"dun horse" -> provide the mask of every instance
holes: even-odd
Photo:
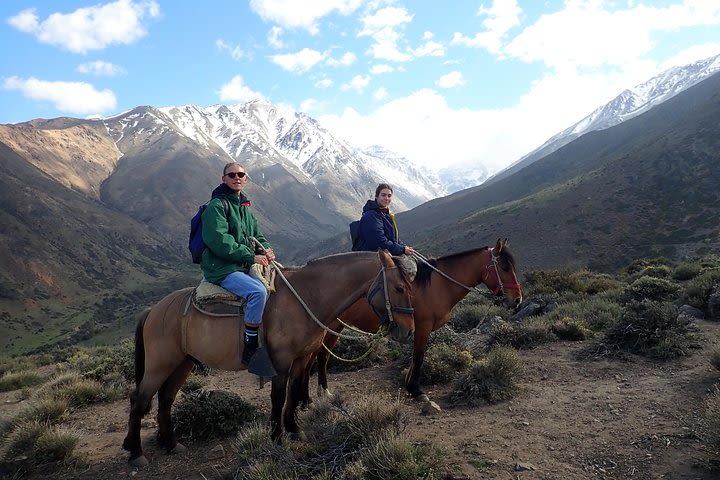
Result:
[[[420,387],[419,377],[430,333],[444,326],[450,319],[452,309],[470,290],[449,280],[420,261],[417,274],[412,284],[413,288],[413,302],[415,309],[415,329],[412,360],[410,368],[405,379],[405,385],[408,392],[415,399],[430,400]],[[479,285],[484,283],[496,299],[502,301],[506,307],[516,308],[522,301],[522,292],[515,273],[515,259],[505,246],[506,240],[498,239],[494,248],[485,247],[438,258],[429,262],[434,267],[459,283],[469,287]],[[343,322],[366,331],[376,331],[380,325],[366,305],[361,302],[356,302],[339,317]],[[317,351],[318,373],[318,396],[329,395],[327,379],[327,366],[330,354],[322,347]],[[303,403],[309,402],[309,376],[313,361],[309,361],[306,371]],[[338,336],[327,334],[323,341],[330,351],[338,342]],[[342,331],[342,325],[337,321],[330,327],[335,331]]]
[[[272,404],[271,420],[272,438],[278,441],[284,429],[291,435],[302,435],[296,420],[296,411],[302,392],[304,368],[310,357],[320,346],[325,331],[312,320],[298,298],[299,296],[319,322],[325,325],[372,289],[380,288],[384,294],[367,298],[372,310],[381,315],[391,309],[396,326],[390,333],[395,340],[405,340],[413,333],[414,323],[410,299],[411,289],[404,271],[386,251],[339,254],[314,260],[303,267],[286,272],[289,282],[297,292],[297,297],[280,279],[276,281],[277,292],[270,295],[263,318],[265,345],[277,374],[272,380],[271,398]],[[197,360],[213,368],[228,370],[241,370],[247,368],[241,362],[241,321],[236,317],[209,317],[189,305],[194,288],[187,288],[171,293],[142,315],[136,330],[135,345],[136,388],[130,397],[129,430],[122,447],[130,452],[130,464],[142,466],[147,463],[142,451],[140,432],[141,419],[150,409],[152,396],[158,393],[158,443],[169,452],[184,450],[175,438],[170,414],[173,401]]]

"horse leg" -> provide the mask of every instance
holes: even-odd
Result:
[[[303,373],[303,377],[301,393],[299,401],[300,401],[300,408],[304,410],[307,409],[312,402],[312,399],[310,398],[309,389],[310,378],[312,374],[312,370],[314,365],[315,359],[318,358],[319,352],[323,349],[321,349],[311,355],[307,363]]]
[[[134,466],[145,466],[148,462],[144,455],[142,450],[140,433],[142,417],[148,412],[151,400],[162,384],[167,376],[159,375],[150,375],[146,373],[140,384],[131,395],[130,400],[130,409],[128,433],[123,442],[123,448],[130,452],[130,456],[129,463]]]
[[[328,387],[327,371],[330,355],[326,349],[323,346],[319,351],[317,356],[318,374],[318,386],[317,393],[318,397],[331,397],[333,396]],[[339,340],[339,337],[335,335],[326,335],[324,342],[326,348],[332,350],[337,344]],[[339,332],[342,329],[338,329]]]
[[[283,432],[281,419],[284,405],[286,400],[287,380],[287,372],[278,372],[278,374],[272,377],[271,390],[271,439],[277,443],[279,443]]]
[[[186,450],[184,446],[177,442],[174,432],[171,415],[171,408],[179,390],[185,382],[191,371],[194,363],[190,357],[185,357],[184,361],[179,365],[165,381],[158,391],[158,443],[166,449],[167,453],[180,453]]]
[[[421,329],[420,331],[416,330],[414,340],[414,345],[411,365],[406,376],[405,382],[405,386],[410,396],[415,399],[429,401],[429,399],[425,393],[420,387],[420,370],[422,366],[425,352],[430,333],[429,329]]]
[[[284,428],[292,440],[304,440],[304,436],[300,430],[297,420],[297,409],[299,402],[302,397],[304,381],[304,372],[311,354],[294,361],[289,373],[287,403],[283,416],[283,422]]]

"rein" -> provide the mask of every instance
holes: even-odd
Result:
[[[517,283],[511,283],[505,284],[501,281],[497,263],[499,256],[495,255],[493,247],[489,249],[491,254],[492,264],[485,267],[486,271],[483,275],[483,283],[487,280],[491,272],[495,274],[497,279],[498,287],[489,293],[479,289],[477,286],[469,287],[456,280],[432,265],[427,258],[417,251],[412,256],[420,261],[439,274],[451,282],[471,292],[475,292],[484,297],[493,300],[497,300],[505,296],[505,289],[519,289],[522,287]]]

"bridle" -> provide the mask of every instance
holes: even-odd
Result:
[[[388,328],[398,324],[394,320],[393,313],[413,315],[415,310],[413,307],[405,307],[393,306],[390,301],[387,286],[387,280],[386,269],[394,269],[398,268],[397,266],[387,267],[383,265],[367,295],[367,300],[370,306],[380,321],[381,326]],[[384,294],[385,311],[376,308],[372,302],[373,297],[380,292]],[[377,280],[382,276],[382,282]]]
[[[481,276],[481,282],[491,291],[488,293],[481,290],[476,286],[470,287],[463,284],[433,266],[426,257],[416,251],[412,256],[420,261],[439,274],[451,282],[469,291],[478,293],[480,295],[495,301],[501,300],[506,297],[505,290],[521,290],[521,285],[518,283],[502,283],[498,268],[498,263],[499,255],[495,255],[494,248],[489,248],[491,259],[491,264],[485,266],[484,271]],[[491,290],[487,283],[491,275],[495,275],[497,287]]]
[[[486,265],[482,278],[483,283],[487,286],[494,298],[503,298],[506,296],[505,291],[506,289],[511,290],[521,290],[521,285],[518,283],[505,283],[501,280],[498,268],[498,263],[499,255],[495,255],[494,248],[490,248],[489,250],[491,257],[491,264]],[[487,281],[493,273],[495,276],[497,287],[491,291],[489,287]]]

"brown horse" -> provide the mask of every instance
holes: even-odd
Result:
[[[284,428],[290,434],[301,435],[296,418],[296,410],[302,393],[304,368],[310,357],[320,346],[325,331],[308,313],[298,297],[304,302],[320,324],[325,325],[370,290],[380,288],[384,295],[374,295],[370,307],[379,315],[391,310],[395,326],[391,334],[395,340],[404,340],[412,334],[414,327],[411,303],[411,288],[405,272],[386,251],[339,254],[314,260],[303,267],[287,271],[286,275],[297,295],[283,282],[276,280],[277,293],[270,295],[263,317],[264,337],[268,354],[277,373],[272,380],[271,398],[272,402],[271,422],[272,438],[278,441]],[[142,451],[140,436],[140,420],[150,409],[152,396],[158,393],[158,441],[169,453],[185,449],[175,438],[170,414],[173,401],[197,360],[210,367],[225,370],[242,370],[247,367],[241,362],[242,329],[237,317],[211,317],[190,306],[193,288],[186,288],[170,294],[142,315],[136,330],[135,345],[136,388],[130,398],[129,430],[122,447],[130,452],[130,464],[142,466],[147,463]]]
[[[405,379],[405,385],[408,392],[413,398],[428,401],[428,397],[420,388],[419,376],[430,333],[444,326],[450,319],[452,308],[467,295],[470,289],[459,285],[471,286],[485,284],[495,299],[504,303],[506,307],[517,308],[522,301],[522,292],[515,273],[515,259],[506,247],[506,240],[499,239],[493,248],[485,247],[434,259],[428,262],[436,269],[457,282],[447,279],[424,263],[419,262],[417,275],[412,283],[415,312],[415,330],[413,348],[412,363]],[[363,302],[356,302],[339,317],[343,322],[369,332],[377,331],[379,325],[378,320]],[[327,376],[328,352],[321,346],[316,353],[318,370],[318,396],[329,395]],[[309,403],[309,377],[313,362],[309,361],[305,376],[304,404]],[[339,337],[327,333],[323,343],[331,350],[337,344]],[[342,331],[342,325],[336,320],[330,327],[335,331]]]

